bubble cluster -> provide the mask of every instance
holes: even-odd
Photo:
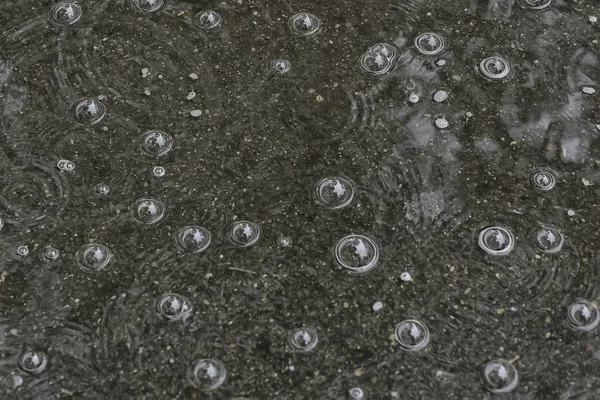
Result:
[[[600,320],[600,313],[596,304],[584,299],[581,299],[569,305],[567,309],[567,321],[573,329],[584,331],[590,331],[598,327]]]
[[[73,2],[61,2],[54,6],[51,13],[52,21],[53,22],[58,25],[66,26],[74,24],[79,21],[83,14],[81,7],[77,3]]]
[[[57,169],[62,172],[73,172],[75,169],[75,163],[71,161],[64,159],[60,159],[62,160],[57,161],[56,166]]]
[[[205,30],[210,30],[215,28],[220,25],[222,20],[220,14],[211,10],[203,11],[196,14],[194,18],[194,25],[200,29]]]
[[[173,138],[168,133],[161,131],[156,130],[152,130],[144,133],[142,141],[142,149],[144,153],[150,156],[157,157],[163,156],[167,154],[171,149],[173,145]]]
[[[494,256],[504,256],[509,254],[514,249],[515,241],[513,233],[508,228],[500,226],[492,226],[484,229],[479,233],[478,242],[479,247],[487,253]]]
[[[496,359],[487,363],[482,367],[481,374],[481,380],[484,387],[489,391],[493,393],[506,393],[514,390],[518,383],[518,374],[516,369],[509,361],[502,359]]]
[[[316,185],[316,202],[324,207],[332,209],[340,209],[349,205],[353,200],[355,193],[354,186],[348,179],[341,177],[330,177],[320,180]]]
[[[171,321],[183,320],[191,314],[193,308],[190,302],[183,296],[173,293],[168,293],[161,296],[157,299],[157,307],[159,315],[164,318]]]
[[[48,362],[48,358],[44,352],[31,350],[25,352],[21,355],[19,363],[22,370],[27,372],[36,374],[40,373],[44,371],[46,367]]]
[[[358,274],[367,272],[374,268],[377,264],[379,259],[379,247],[372,239],[363,235],[352,234],[340,239],[337,243],[334,250],[335,261],[343,268],[347,269],[352,273]]]
[[[503,80],[507,78],[511,73],[511,66],[509,62],[505,59],[499,56],[492,56],[482,60],[479,64],[479,69],[483,76],[491,80]]]
[[[380,75],[391,71],[394,65],[397,52],[394,46],[387,43],[379,43],[372,46],[360,57],[359,61],[361,69],[366,72],[373,75]]]
[[[92,125],[96,124],[102,120],[106,113],[106,109],[103,103],[97,98],[91,97],[77,100],[70,106],[70,116],[78,123],[84,125]]]
[[[289,60],[283,59],[277,59],[270,62],[270,69],[275,72],[280,74],[284,74],[288,72],[291,68],[291,63]]]
[[[418,351],[424,349],[428,344],[430,340],[430,335],[429,330],[426,325],[417,320],[411,319],[403,321],[396,325],[395,332],[395,338],[403,350],[410,351]]]
[[[160,166],[154,166],[152,170],[153,175],[158,178],[164,177],[166,173],[166,169],[164,167]]]
[[[56,261],[60,256],[60,251],[57,249],[52,247],[48,247],[50,248],[47,248],[44,254],[44,258],[50,261]]]
[[[536,172],[531,176],[531,180],[533,184],[538,190],[545,191],[549,191],[553,189],[556,185],[556,178],[554,174],[550,171],[546,170],[541,170]]]
[[[82,250],[78,252],[77,258],[81,266],[86,270],[96,272],[104,270],[108,265],[110,263],[113,256],[109,248],[101,244],[87,244]]]
[[[365,395],[364,391],[360,388],[358,387],[354,387],[356,388],[351,388],[348,392],[349,399],[352,400],[365,400]]]
[[[164,4],[164,0],[133,0],[133,2],[136,8],[142,11],[147,12],[154,12],[160,9]]]
[[[318,18],[314,15],[310,13],[303,12],[291,16],[288,23],[291,31],[295,34],[301,36],[307,36],[315,34],[320,28],[320,22]]]
[[[414,47],[416,51],[423,55],[430,56],[437,55],[441,53],[445,50],[447,45],[444,37],[436,33],[432,32],[426,32],[422,33],[415,37],[414,42]]]
[[[289,338],[291,346],[295,349],[300,351],[307,352],[313,350],[316,346],[318,342],[318,338],[317,331],[312,328],[300,328],[292,331]]]
[[[227,372],[224,366],[221,362],[211,359],[200,359],[193,364],[190,375],[190,380],[195,387],[203,391],[210,391],[218,389],[225,381],[227,376]]]
[[[204,251],[209,247],[212,237],[210,232],[205,228],[198,226],[186,226],[178,231],[175,235],[175,239],[177,244],[182,250],[195,253]]]
[[[250,246],[254,244],[259,240],[261,231],[259,226],[253,222],[247,221],[236,221],[231,225],[230,230],[230,238],[233,243],[239,246],[246,247]]]
[[[156,199],[139,199],[133,204],[132,209],[132,214],[134,219],[139,222],[146,224],[153,224],[159,222],[163,217],[165,213],[165,208],[164,204],[160,201]]]
[[[564,238],[562,234],[555,228],[542,226],[535,231],[534,236],[534,243],[538,249],[545,253],[555,253],[559,252],[562,248],[564,243]]]
[[[554,0],[517,0],[517,1],[522,7],[534,10],[545,10],[549,8],[553,5]]]

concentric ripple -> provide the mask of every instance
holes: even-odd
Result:
[[[291,32],[299,36],[307,36],[312,35],[318,32],[320,28],[320,21],[315,15],[306,12],[302,12],[291,16],[288,23],[290,28]]]
[[[248,247],[257,243],[260,237],[261,230],[259,226],[255,223],[248,221],[235,221],[231,226],[229,231],[229,235],[232,242],[237,245],[243,247]]]
[[[487,253],[494,256],[504,256],[509,254],[514,249],[515,243],[515,239],[513,234],[509,228],[501,226],[494,226],[485,228],[479,233],[478,242],[479,247]]]
[[[164,4],[164,0],[132,0],[135,7],[140,10],[146,12],[154,12],[159,10]]]
[[[110,249],[105,245],[95,243],[97,244],[88,244],[81,249],[76,256],[77,259],[82,268],[91,272],[99,272],[105,270],[111,262],[113,255]]]
[[[543,169],[536,172],[531,175],[531,180],[535,188],[539,190],[544,192],[552,190],[556,185],[557,180],[555,175],[551,170]]]
[[[317,203],[327,208],[334,209],[340,209],[350,205],[355,195],[354,184],[344,177],[328,177],[319,181],[316,185],[315,198]]]
[[[144,224],[154,224],[160,221],[163,217],[165,213],[165,208],[164,204],[160,201],[156,199],[138,199],[133,205],[131,209],[132,214],[135,220]]]
[[[186,226],[178,231],[175,235],[175,239],[177,244],[182,250],[195,253],[204,251],[210,246],[212,236],[210,232],[205,228],[198,226]]]
[[[445,50],[447,46],[446,39],[441,35],[437,33],[433,32],[426,32],[420,34],[415,37],[414,42],[414,49],[422,55],[428,56],[432,56],[437,55],[441,53]]]
[[[496,359],[487,363],[482,367],[481,374],[481,382],[486,389],[492,393],[507,393],[513,391],[517,386],[519,379],[517,370],[509,361],[502,359]]]
[[[173,140],[172,136],[165,132],[157,130],[151,130],[143,134],[141,147],[144,153],[150,156],[156,157],[160,157],[166,155],[171,149],[173,145]]]
[[[540,251],[551,254],[559,252],[562,248],[564,244],[564,238],[561,232],[552,227],[542,226],[536,229],[533,234],[533,239],[535,244]]]
[[[534,10],[540,11],[549,9],[554,3],[554,0],[517,0],[517,1],[522,7]]]
[[[317,331],[312,328],[300,328],[294,330],[290,333],[289,340],[291,346],[296,350],[304,352],[308,352],[312,350],[317,346],[318,342],[318,338]]]
[[[172,293],[168,293],[159,297],[157,301],[157,308],[160,316],[168,320],[173,321],[184,320],[192,313],[193,307],[187,298],[178,294]]]
[[[70,116],[78,123],[84,125],[93,125],[99,123],[104,117],[106,113],[106,109],[103,103],[97,98],[92,97],[88,98],[83,98],[75,101],[70,108]]]
[[[58,25],[66,26],[74,24],[79,21],[83,14],[81,7],[77,3],[73,2],[60,2],[53,7],[51,14],[52,22]]]
[[[283,59],[277,59],[270,62],[270,69],[275,72],[279,74],[284,74],[290,71],[291,67],[291,63],[289,60]]]
[[[213,29],[217,27],[221,24],[221,16],[217,12],[210,10],[206,11],[203,11],[196,14],[194,18],[194,25],[198,28],[202,30],[209,30]]]
[[[484,77],[495,81],[499,81],[507,79],[511,75],[512,69],[510,63],[504,58],[500,56],[491,56],[482,60],[479,64],[479,71]]]
[[[203,391],[212,391],[218,389],[225,382],[227,375],[227,371],[224,365],[219,361],[211,359],[200,359],[195,362],[192,367],[190,373],[190,380],[195,387]]]
[[[580,299],[575,302],[570,304],[567,309],[567,321],[573,329],[584,331],[590,331],[598,327],[600,323],[600,312],[596,304],[584,299]]]
[[[353,234],[340,239],[335,246],[334,251],[334,257],[339,266],[348,270],[354,274],[360,274],[368,272],[377,265],[379,258],[379,248],[373,239],[363,235]]]
[[[361,69],[366,72],[373,75],[381,75],[389,72],[393,69],[395,62],[397,51],[394,46],[387,43],[379,43],[372,46],[360,57],[359,62]]]
[[[403,321],[396,325],[395,332],[395,338],[403,350],[410,351],[418,351],[424,349],[429,344],[430,338],[429,330],[426,325],[419,321],[414,319],[409,319]]]

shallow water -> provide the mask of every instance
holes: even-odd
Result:
[[[83,1],[56,9],[53,1],[0,2],[0,219],[0,391],[7,399],[188,399],[361,399],[478,399],[490,397],[522,399],[592,399],[600,397],[599,279],[600,95],[600,6],[592,0],[435,0],[280,2],[239,0],[219,2],[128,0]]]

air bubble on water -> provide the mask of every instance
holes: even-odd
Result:
[[[408,272],[404,272],[400,275],[400,279],[405,282],[407,282],[412,281],[412,277],[410,273]]]
[[[306,12],[302,12],[291,16],[288,22],[289,27],[292,33],[301,36],[307,36],[312,35],[318,32],[320,28],[320,21],[315,15]]]
[[[447,65],[447,61],[444,59],[440,59],[436,61],[436,65],[439,67],[443,67],[443,66]]]
[[[322,179],[316,184],[315,193],[315,199],[318,204],[329,209],[340,209],[349,206],[354,198],[355,194],[354,184],[349,180],[343,177],[328,177]]]
[[[351,273],[358,274],[365,273],[371,270],[377,265],[379,258],[379,248],[373,239],[363,235],[353,234],[340,239],[335,246],[334,251],[334,257],[337,264],[343,268],[348,269]]]
[[[96,124],[102,120],[106,113],[106,109],[103,103],[97,98],[89,97],[91,98],[82,98],[72,103],[69,110],[71,116],[77,123],[85,125],[92,125]]]
[[[481,382],[486,389],[492,393],[507,393],[514,390],[517,386],[519,378],[518,377],[518,373],[516,369],[509,361],[502,359],[495,359],[485,364],[481,370]]]
[[[36,374],[40,373],[44,371],[47,365],[48,361],[47,357],[45,353],[40,351],[31,350],[25,352],[21,355],[19,364],[20,364],[21,369],[27,372]]]
[[[381,75],[386,73],[390,71],[393,65],[392,60],[382,51],[370,49],[360,57],[359,62],[361,69],[366,72],[373,75]]]
[[[515,241],[513,233],[508,228],[501,226],[493,226],[482,229],[479,234],[478,241],[479,247],[487,253],[494,256],[506,256],[514,250]]]
[[[284,74],[288,72],[291,68],[291,63],[289,60],[283,59],[277,59],[270,62],[270,67],[271,71],[281,74]]]
[[[589,22],[593,24],[596,24],[598,21],[598,17],[594,16],[595,15],[590,15],[588,18]]]
[[[446,41],[444,37],[439,34],[432,32],[427,32],[419,34],[415,37],[414,42],[414,47],[416,51],[423,55],[430,56],[439,54],[445,50],[446,46]]]
[[[536,172],[531,176],[531,180],[535,188],[542,191],[549,191],[553,189],[556,185],[556,178],[554,174],[550,171],[546,170],[541,170]]]
[[[100,183],[95,186],[95,191],[97,195],[103,196],[108,195],[110,192],[110,188],[107,184],[103,183]]]
[[[52,247],[48,247],[50,248],[47,248],[44,254],[45,259],[49,260],[50,261],[56,261],[60,256],[60,251],[57,249]]]
[[[410,103],[416,104],[420,99],[419,95],[415,93],[411,93],[408,99]]]
[[[53,22],[58,25],[66,26],[74,24],[79,21],[82,16],[82,9],[77,3],[73,2],[60,2],[54,6],[51,13],[52,21]]]
[[[278,246],[283,247],[290,247],[292,243],[292,238],[283,234],[280,234],[277,240]]]
[[[585,94],[591,95],[596,93],[596,89],[594,87],[590,86],[582,86],[581,88],[581,92]]]
[[[382,309],[383,307],[383,303],[379,301],[376,301],[372,306],[373,311],[376,312]]]
[[[190,373],[190,379],[192,384],[199,389],[206,392],[215,390],[222,386],[225,381],[227,376],[227,372],[223,364],[217,360],[209,359],[200,359],[195,362],[192,367]]]
[[[64,159],[60,160],[56,162],[56,167],[59,171],[64,172],[73,172],[75,168],[75,163],[71,161]]]
[[[573,216],[576,214],[574,210],[570,209],[568,210],[567,211],[567,215],[572,217]]]
[[[193,308],[190,302],[185,297],[175,293],[167,293],[160,296],[157,300],[156,304],[158,312],[161,317],[171,321],[185,320],[192,312]]]
[[[18,246],[16,250],[17,255],[21,257],[26,257],[29,253],[29,251],[28,246],[24,245],[20,245],[22,246]]]
[[[160,9],[164,4],[164,0],[133,0],[135,7],[142,11],[147,12],[154,12]]]
[[[194,20],[194,25],[200,29],[205,30],[210,30],[215,28],[220,25],[222,20],[220,14],[211,10],[206,11],[202,11],[195,15]]]
[[[540,11],[548,9],[553,5],[554,0],[517,0],[517,1],[522,7],[534,10]]]
[[[166,155],[171,149],[173,145],[173,138],[168,133],[161,131],[156,130],[152,130],[144,133],[142,141],[142,149],[144,153],[150,156],[158,157]]]
[[[542,226],[537,229],[534,233],[534,243],[538,249],[545,253],[555,253],[559,252],[562,248],[564,243],[564,238],[562,234],[555,228]]]
[[[175,237],[176,243],[179,248],[185,251],[194,253],[201,252],[207,249],[211,243],[212,237],[211,233],[206,228],[198,226],[187,226],[176,232]]]
[[[317,331],[312,328],[299,328],[292,331],[289,338],[290,344],[294,349],[299,351],[306,352],[313,350],[317,346],[318,342],[318,338]]]
[[[246,247],[250,246],[254,244],[259,240],[261,231],[259,226],[253,222],[247,221],[236,221],[231,225],[229,233],[230,238],[233,243],[237,245],[242,247]]]
[[[351,388],[348,392],[349,400],[364,400],[366,399],[364,391],[360,388],[358,387],[354,387],[356,388]]]
[[[396,325],[395,332],[395,338],[403,350],[410,351],[418,351],[424,349],[428,344],[430,340],[430,334],[426,325],[419,321],[414,319],[409,319],[403,321]]]
[[[82,250],[80,250],[76,256],[79,263],[85,270],[93,272],[98,272],[107,268],[113,257],[113,255],[109,248],[102,244],[96,244],[88,244],[84,246]]]
[[[158,178],[164,177],[166,173],[166,169],[164,167],[160,166],[154,166],[152,170],[153,175]]]
[[[156,199],[152,199],[144,198],[145,199],[140,199],[134,202],[131,209],[132,214],[134,219],[139,222],[146,224],[153,224],[159,222],[163,217],[165,213],[165,208],[164,204],[160,201]]]
[[[589,331],[597,328],[600,323],[600,312],[596,304],[584,299],[580,299],[568,306],[567,311],[567,321],[573,329],[584,331]]]
[[[500,56],[495,55],[484,59],[479,63],[479,70],[483,76],[491,80],[504,80],[509,77],[512,71],[511,65],[507,60]]]
[[[198,109],[195,109],[190,111],[190,116],[194,117],[192,118],[197,118],[201,116],[202,114],[202,110]]]
[[[444,101],[448,98],[448,94],[446,91],[442,90],[435,92],[433,97],[434,101],[439,103]]]
[[[19,375],[14,375],[13,378],[13,383],[14,387],[18,387],[22,386],[24,382],[23,378]]]
[[[449,126],[450,125],[448,120],[444,117],[446,116],[443,116],[436,118],[434,121],[436,127],[440,129],[447,129]]]

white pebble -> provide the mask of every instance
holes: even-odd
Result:
[[[587,86],[583,86],[581,90],[584,94],[595,94],[596,92],[596,91],[593,87]]]
[[[596,16],[592,15],[588,17],[589,22],[590,22],[594,24],[598,22],[598,18]]]
[[[410,273],[408,272],[403,272],[400,276],[401,280],[405,282],[412,281],[412,277]]]
[[[383,303],[379,301],[376,301],[372,306],[373,311],[377,312],[383,308]]]
[[[198,75],[194,73],[192,73],[188,76],[193,80],[194,80],[198,79]]]
[[[412,92],[409,96],[409,102],[413,103],[417,103],[419,100],[419,96],[417,94],[413,93]]]
[[[189,100],[191,100],[196,97],[196,93],[193,91],[192,91],[187,95],[186,99]]]
[[[575,215],[575,211],[571,209],[567,210],[567,215],[569,216],[573,216]]]
[[[202,114],[202,110],[198,109],[195,109],[190,111],[190,115],[195,118],[200,117]]]
[[[444,129],[449,127],[449,122],[444,118],[446,117],[440,117],[435,120],[435,125],[440,129]]]
[[[433,99],[437,102],[441,102],[445,101],[448,97],[448,93],[446,91],[440,90],[435,93]]]
[[[441,59],[439,60],[438,60],[436,64],[441,67],[441,66],[445,66],[447,62],[445,61],[447,60]]]

